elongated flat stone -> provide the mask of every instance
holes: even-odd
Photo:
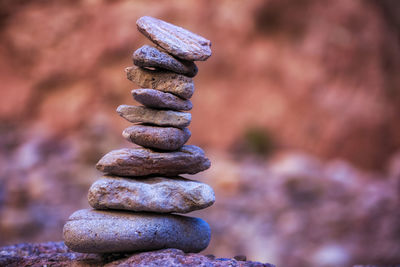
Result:
[[[180,148],[187,142],[191,135],[190,131],[186,128],[182,129],[171,127],[162,127],[142,125],[135,125],[125,129],[123,132],[123,137],[129,141],[136,144],[147,148],[151,148],[170,151],[178,150]]]
[[[159,68],[169,70],[173,72],[185,75],[189,77],[193,77],[197,74],[198,70],[197,66],[191,61],[179,60],[175,58],[167,53],[160,50],[151,46],[145,45],[133,52],[133,61],[134,65],[141,67]]]
[[[205,170],[209,168],[211,164],[208,158],[206,158],[202,149],[196,146],[190,145],[185,145],[180,150],[172,152],[159,152],[144,148],[126,148],[112,151],[108,153],[100,159],[96,166],[97,169],[105,173],[120,176],[142,176],[151,175],[174,176],[181,174],[194,174]]]
[[[166,22],[149,16],[145,16],[138,19],[136,23],[139,31],[154,43],[165,49],[169,53],[184,60],[194,61],[198,60],[203,61],[207,59],[211,56],[211,42],[204,38],[185,29]]]
[[[153,108],[165,109],[180,110],[187,111],[191,110],[193,106],[191,101],[182,99],[174,95],[169,93],[165,93],[157,90],[151,89],[132,89],[132,95],[134,99],[145,106]]]
[[[215,197],[213,189],[208,185],[200,182],[178,177],[171,178],[153,177],[145,179],[123,178],[115,176],[105,176],[93,183],[89,190],[88,197],[89,204],[96,209],[108,209],[127,210],[139,212],[141,211],[163,213],[187,213],[196,210],[203,209],[212,205],[215,201]]]
[[[149,88],[158,90],[164,92],[171,93],[182,98],[187,99],[191,98],[194,92],[195,87],[192,79],[183,75],[168,71],[160,70],[151,70],[133,66],[125,69],[127,74],[127,78],[138,85],[142,88]]]
[[[210,227],[204,220],[197,218],[177,215],[146,213],[137,213],[118,211],[102,211],[86,209],[77,211],[71,215],[64,227],[63,232],[65,244],[73,251],[85,253],[103,253],[130,252],[152,250],[156,250],[166,248],[175,248],[180,249],[186,252],[198,252],[205,249],[209,243],[211,235]]]
[[[182,112],[167,110],[158,110],[140,106],[120,105],[117,109],[117,113],[122,117],[131,122],[136,123],[145,123],[157,125],[162,126],[171,126],[181,128],[187,127],[191,121],[191,114]]]

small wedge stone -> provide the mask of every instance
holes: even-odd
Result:
[[[142,125],[135,125],[125,129],[122,134],[124,138],[131,142],[144,147],[149,148],[171,151],[177,150],[183,146],[187,142],[191,135],[191,134],[188,128],[180,129],[172,127],[162,127]]]
[[[211,235],[210,227],[204,220],[197,218],[178,215],[147,213],[136,213],[120,211],[103,211],[86,209],[77,211],[70,216],[63,229],[63,233],[65,244],[73,251],[85,253],[116,253],[155,250],[166,248],[175,248],[180,249],[186,252],[199,252],[207,247],[209,243]]]
[[[136,23],[139,31],[154,43],[165,49],[168,53],[185,60],[194,61],[198,60],[203,61],[207,59],[211,56],[211,42],[204,38],[185,29],[166,22],[149,16],[145,16],[138,19]]]
[[[169,93],[165,93],[157,90],[151,89],[132,89],[132,95],[134,99],[145,106],[152,108],[167,109],[187,111],[191,110],[193,106],[191,101],[182,99],[174,95]]]
[[[127,74],[127,78],[138,85],[142,88],[149,88],[158,90],[164,92],[171,93],[184,99],[188,99],[192,97],[195,89],[194,84],[192,79],[183,75],[168,71],[160,70],[151,70],[133,66],[125,69]]]
[[[167,110],[160,110],[148,108],[140,106],[121,105],[117,108],[117,112],[120,116],[133,123],[145,123],[157,125],[162,126],[169,126],[181,128],[187,127],[191,121],[191,114],[182,112]]]
[[[95,167],[99,170],[105,173],[120,176],[142,176],[151,175],[174,176],[182,174],[194,174],[208,169],[211,165],[209,159],[205,157],[204,152],[201,148],[191,145],[185,145],[180,150],[172,152],[161,152],[143,148],[125,148],[111,151],[101,158]]]
[[[209,185],[180,177],[169,178],[153,177],[145,179],[123,178],[115,176],[105,176],[93,183],[89,190],[88,196],[89,204],[96,209],[108,209],[127,210],[139,212],[141,211],[161,213],[187,213],[196,210],[203,209],[212,205],[215,201],[215,196],[213,190]]]
[[[147,45],[145,45],[135,51],[133,55],[133,61],[134,65],[141,67],[159,68],[169,70],[176,73],[182,74],[189,77],[193,77],[197,74],[198,70],[197,66],[191,61],[179,60],[168,54],[154,47]]]

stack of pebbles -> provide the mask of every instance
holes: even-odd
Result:
[[[128,79],[139,85],[142,89],[132,90],[133,98],[144,106],[120,105],[116,111],[125,119],[136,124],[123,131],[123,136],[131,142],[139,146],[135,148],[125,148],[109,152],[97,163],[96,168],[106,174],[90,186],[88,197],[89,203],[94,209],[79,210],[72,214],[64,227],[63,233],[66,245],[73,251],[91,253],[105,253],[143,251],[167,248],[176,248],[188,252],[199,252],[208,246],[211,234],[209,225],[201,219],[171,213],[186,213],[208,207],[214,203],[215,197],[211,187],[203,183],[177,176],[181,174],[194,174],[210,168],[210,162],[199,147],[185,144],[191,135],[187,127],[191,121],[191,114],[183,112],[191,110],[192,106],[190,99],[194,92],[194,85],[192,79],[197,73],[197,68],[193,61],[206,59],[211,56],[210,41],[179,27],[151,17],[142,17],[137,22],[138,30],[157,45],[156,47],[145,45],[134,52],[133,59],[135,66],[126,69]]]

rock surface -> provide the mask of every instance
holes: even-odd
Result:
[[[183,75],[168,71],[160,70],[152,70],[134,66],[128,67],[125,70],[127,74],[127,78],[138,85],[142,88],[149,88],[159,90],[165,92],[171,93],[185,99],[191,98],[194,92],[195,87],[192,79]]]
[[[171,54],[182,59],[192,61],[200,60],[203,61],[208,59],[211,55],[211,42],[204,38],[187,30],[158,19],[147,16],[145,16],[138,19],[136,23],[139,31],[156,44],[163,48]]]
[[[63,233],[65,244],[71,249],[78,252],[91,253],[104,253],[146,251],[168,248],[175,248],[180,249],[186,252],[198,252],[203,250],[208,246],[211,236],[211,231],[209,226],[204,220],[197,218],[178,215],[147,213],[137,213],[118,211],[104,211],[87,209],[74,212],[70,217],[64,226]]]
[[[170,93],[167,93],[152,89],[132,89],[132,95],[134,99],[145,106],[153,108],[165,109],[180,110],[187,111],[191,110],[193,106],[191,101],[182,99]]]
[[[179,60],[168,54],[152,46],[145,45],[135,51],[133,55],[133,62],[136,66],[143,67],[159,68],[169,70],[173,72],[185,75],[189,77],[193,77],[197,74],[198,70],[197,66],[191,61]]]
[[[139,106],[121,105],[117,108],[117,112],[120,116],[133,123],[145,123],[157,125],[162,126],[171,126],[181,128],[187,127],[191,121],[191,114],[183,112],[167,110],[160,110]]]
[[[248,261],[240,261],[233,259],[218,259],[211,255],[207,256],[193,253],[185,253],[177,249],[166,249],[155,251],[130,254],[89,254],[74,252],[67,248],[63,242],[49,242],[45,243],[27,244],[26,243],[10,246],[0,247],[0,266],[20,267],[21,266],[71,266],[84,267],[107,266],[134,266],[165,267],[176,266],[180,267],[195,266],[216,266],[223,267],[227,266],[250,267],[274,267],[274,265]]]
[[[137,176],[156,175],[175,176],[181,174],[194,174],[200,172],[209,168],[211,164],[208,158],[206,158],[202,149],[196,146],[190,145],[185,145],[180,150],[173,152],[158,152],[150,149],[142,148],[136,148],[132,149],[126,148],[111,151],[101,158],[95,167],[99,170],[105,173],[120,176]]]
[[[162,127],[142,125],[135,125],[125,129],[122,134],[124,138],[131,142],[144,147],[169,151],[174,151],[179,149],[187,142],[191,135],[191,132],[186,128],[182,129],[171,127]]]
[[[170,178],[154,177],[143,179],[126,178],[109,176],[106,176],[93,183],[89,190],[88,196],[89,204],[96,209],[111,209],[137,211],[141,211],[163,213],[186,213],[211,206],[215,200],[214,190],[208,185],[200,182],[178,177]]]

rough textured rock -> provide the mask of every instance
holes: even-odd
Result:
[[[226,266],[257,267],[275,267],[270,264],[263,264],[258,262],[244,261],[240,261],[233,259],[217,259],[213,256],[208,256],[192,253],[185,253],[177,249],[166,249],[155,251],[130,254],[89,254],[74,252],[69,249],[63,242],[48,242],[44,243],[28,244],[24,243],[16,245],[3,247],[0,248],[0,266],[20,267],[21,266],[75,266],[84,267],[107,266],[136,266],[165,267],[176,266],[180,267],[187,266],[218,266],[222,267]]]
[[[181,249],[186,252],[197,252],[201,251],[207,247],[211,237],[211,231],[209,225],[202,219],[177,215],[149,213],[137,213],[118,211],[104,211],[87,209],[74,212],[70,217],[64,227],[63,232],[65,244],[71,249],[78,252],[91,253],[99,253],[128,252],[152,250],[167,248],[174,248]]]
[[[191,121],[191,114],[189,113],[167,110],[160,110],[148,108],[140,106],[120,105],[117,109],[117,113],[122,117],[131,122],[136,123],[136,122],[152,124],[162,126],[171,126],[181,128],[187,127]]]
[[[268,263],[264,264],[258,262],[244,261],[239,261],[234,259],[224,258],[216,258],[212,255],[208,255],[206,256],[192,253],[186,254],[180,250],[174,249],[167,249],[153,252],[147,252],[135,255],[127,259],[116,261],[106,266],[114,266],[114,264],[125,264],[125,266],[136,266],[159,267],[169,267],[173,266],[184,267],[194,266],[205,267],[272,267],[276,267],[273,265]]]
[[[195,89],[194,84],[192,79],[183,75],[168,71],[160,70],[151,70],[133,66],[131,67],[127,67],[125,70],[127,74],[127,78],[138,85],[142,88],[149,88],[159,90],[165,92],[171,93],[185,99],[191,98],[193,94]]]
[[[133,55],[133,62],[136,66],[143,67],[159,68],[169,70],[173,72],[185,75],[189,77],[193,77],[197,74],[198,70],[197,66],[191,61],[179,60],[168,54],[152,46],[145,45],[135,51]]]
[[[134,99],[145,106],[153,108],[165,109],[180,110],[187,111],[191,110],[193,106],[191,101],[182,99],[170,93],[165,93],[157,90],[151,89],[132,89],[132,95]]]
[[[177,150],[183,146],[187,142],[191,135],[191,132],[186,128],[182,129],[171,127],[162,127],[142,125],[135,125],[125,129],[123,132],[123,137],[129,141],[141,146],[148,148],[158,149],[163,150],[172,151]]]
[[[211,56],[211,42],[204,38],[187,30],[158,19],[147,16],[145,16],[138,19],[136,23],[139,31],[156,44],[163,48],[171,54],[182,59],[192,61],[200,60],[203,61],[207,59]]]
[[[143,179],[125,178],[113,176],[106,176],[93,183],[89,190],[88,196],[89,204],[96,209],[111,209],[137,211],[141,211],[163,213],[187,213],[196,210],[203,209],[212,205],[215,200],[214,190],[207,184],[179,177],[170,178],[154,177]]]
[[[156,175],[175,176],[181,174],[194,174],[205,170],[209,168],[211,164],[209,160],[205,157],[204,152],[201,148],[191,145],[185,145],[180,150],[173,152],[160,152],[144,148],[133,148],[135,149],[126,148],[112,151],[108,153],[100,159],[96,166],[97,169],[105,173],[121,176],[137,176]]]

